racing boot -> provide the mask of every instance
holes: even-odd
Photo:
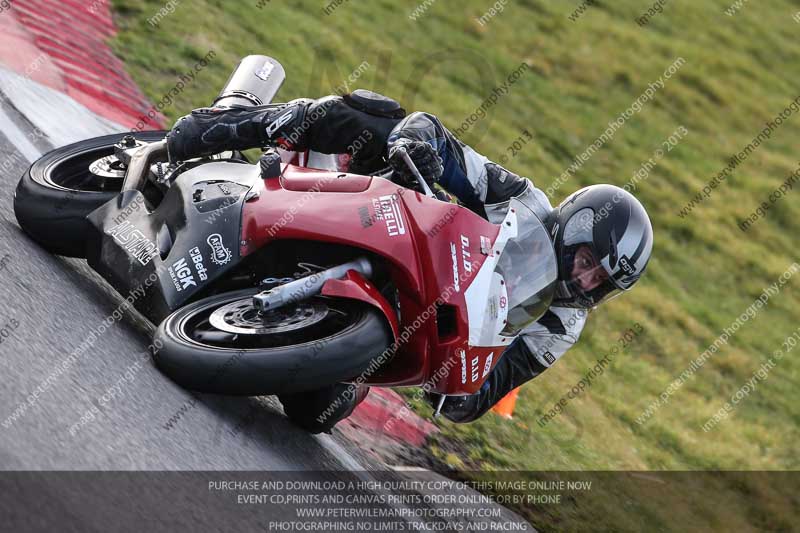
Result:
[[[288,103],[253,107],[211,108],[200,108],[179,119],[167,136],[168,153],[171,161],[181,161],[231,150],[241,150],[262,147],[270,143],[278,144],[287,149],[296,149],[304,144],[306,130],[308,126],[304,124],[306,113],[313,100],[299,99]]]
[[[340,383],[325,388],[304,392],[288,394],[282,394],[278,396],[290,421],[309,432],[315,434],[324,432],[330,433],[335,424],[349,416],[354,410],[366,397],[369,391],[369,387],[364,385],[355,385]]]

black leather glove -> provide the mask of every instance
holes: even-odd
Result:
[[[185,160],[231,150],[243,150],[263,146],[267,140],[264,123],[277,113],[280,108],[276,106],[258,106],[260,107],[200,108],[179,119],[167,136],[168,150],[170,161]]]
[[[433,147],[426,142],[408,139],[401,139],[393,144],[390,148],[388,162],[393,171],[393,180],[402,185],[416,190],[420,189],[416,178],[404,160],[399,152],[400,148],[404,148],[431,189],[444,172],[442,159]]]

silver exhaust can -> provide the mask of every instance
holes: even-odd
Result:
[[[278,61],[270,57],[262,55],[250,55],[242,59],[233,72],[220,93],[214,102],[214,107],[251,106],[257,106],[269,104],[275,96],[285,80],[285,70]]]

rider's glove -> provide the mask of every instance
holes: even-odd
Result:
[[[393,144],[390,148],[388,161],[393,171],[393,177],[399,184],[414,189],[420,189],[416,178],[413,174],[399,152],[400,147],[404,148],[431,189],[443,174],[443,163],[442,159],[433,147],[426,142],[408,139],[401,139]]]
[[[189,114],[179,119],[167,136],[168,153],[171,161],[185,160],[232,150],[242,150],[263,146],[266,141],[264,130],[264,123],[276,110],[267,106],[260,107],[204,108],[195,109]]]

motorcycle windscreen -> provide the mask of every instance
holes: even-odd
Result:
[[[557,277],[557,262],[552,242],[544,225],[530,208],[515,198],[510,201],[509,208],[516,211],[518,234],[507,242],[498,261],[495,271],[503,276],[508,294],[508,309],[507,322],[501,334],[507,336],[515,336],[543,315],[549,308],[555,292]]]

